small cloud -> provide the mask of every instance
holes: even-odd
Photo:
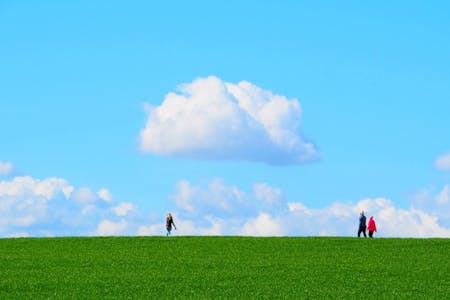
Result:
[[[309,214],[309,211],[307,207],[301,203],[287,203],[289,211],[292,212],[301,211],[307,214]]]
[[[253,191],[256,198],[263,201],[264,202],[269,205],[273,205],[278,203],[281,202],[282,198],[282,194],[281,189],[277,188],[273,188],[273,187],[265,183],[257,183],[253,185]]]
[[[239,215],[247,213],[250,207],[250,202],[249,204],[245,197],[245,193],[233,186],[227,186],[222,179],[213,179],[206,188],[192,185],[188,180],[182,180],[177,183],[175,193],[168,198],[175,204],[177,208],[188,214],[195,215],[203,215],[212,214],[224,216]]]
[[[148,226],[142,225],[143,226],[139,226],[138,230],[137,235],[142,236],[158,235],[162,235],[165,233],[165,229],[164,224],[160,223],[162,224],[156,224]]]
[[[0,181],[0,197],[5,195],[12,196],[20,196],[30,194],[37,196],[41,196],[47,199],[53,198],[58,194],[62,193],[65,195],[67,195],[73,187],[70,186],[66,180],[59,178],[48,178],[43,180],[35,179],[29,176],[20,176],[15,178],[11,181]]]
[[[447,183],[447,185],[445,185],[443,189],[436,197],[436,202],[441,205],[446,204],[450,202],[450,187]]]
[[[442,155],[437,158],[434,165],[436,169],[446,171],[450,171],[450,153],[449,153]]]
[[[6,162],[0,161],[0,176],[7,176],[11,174],[12,174],[13,170],[13,164],[9,162]]]
[[[123,219],[118,222],[116,222],[109,220],[104,220],[100,222],[95,233],[96,235],[103,236],[109,236],[118,235],[124,232],[127,227],[127,222]]]
[[[112,199],[112,195],[108,189],[104,188],[103,188],[99,190],[97,194],[100,198],[106,202],[110,202]]]
[[[72,197],[74,200],[80,203],[87,203],[96,201],[98,198],[98,197],[91,189],[87,188],[79,188],[73,192]]]
[[[440,223],[445,225],[450,226],[450,185],[448,183],[441,188],[443,189],[438,189],[434,186],[429,186],[429,187],[420,189],[415,193],[411,197],[413,202],[412,203],[414,208],[428,213],[438,218]]]
[[[280,236],[284,234],[282,224],[278,221],[273,218],[267,213],[261,213],[258,217],[247,222],[244,226],[242,231],[242,235],[249,236]]]
[[[129,212],[134,210],[135,208],[133,204],[132,203],[124,202],[122,203],[121,203],[117,206],[113,208],[114,211],[117,216],[126,216]]]
[[[201,159],[258,161],[270,164],[299,164],[315,161],[318,157],[318,151],[315,145],[304,137],[301,131],[301,109],[299,101],[294,98],[290,99],[285,96],[272,93],[246,81],[240,82],[236,84],[223,81],[216,77],[212,76],[205,78],[199,78],[190,83],[179,85],[179,93],[172,92],[167,94],[161,105],[153,107],[147,104],[145,108],[149,115],[145,128],[140,131],[140,147],[143,152],[172,157],[180,157]]]

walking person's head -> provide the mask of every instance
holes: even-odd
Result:
[[[362,210],[360,214],[362,216],[364,216],[364,211]]]
[[[168,213],[167,216],[168,219],[172,219],[172,217],[171,213]]]

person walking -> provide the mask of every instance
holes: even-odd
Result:
[[[366,236],[366,218],[364,214],[364,211],[361,211],[359,219],[359,226],[358,233],[358,237],[360,237],[360,235],[362,232],[365,238]]]
[[[166,236],[170,236],[171,235],[172,225],[176,231],[176,227],[172,217],[171,213],[168,213],[166,219],[166,229],[167,231]]]
[[[367,229],[368,229],[370,239],[371,238],[373,238],[373,233],[377,231],[376,226],[376,224],[373,218],[373,216],[370,216],[368,223]]]

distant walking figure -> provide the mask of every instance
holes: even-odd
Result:
[[[370,216],[368,223],[367,229],[368,229],[370,239],[371,238],[373,238],[373,233],[377,231],[375,222],[373,218],[373,216]]]
[[[167,231],[166,236],[170,236],[171,234],[172,226],[172,224],[176,231],[176,227],[172,217],[171,213],[168,213],[166,219],[166,227]]]
[[[358,237],[360,237],[360,235],[362,232],[365,238],[366,236],[366,217],[364,215],[364,211],[361,211],[359,219],[359,226],[358,233]]]

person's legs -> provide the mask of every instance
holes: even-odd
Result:
[[[372,238],[373,238],[373,232],[375,231],[369,230],[369,237]]]
[[[362,228],[360,227],[359,227],[357,236],[360,237],[361,231],[362,233]]]
[[[171,229],[169,228],[167,228],[167,231],[166,236],[170,236],[171,234]]]
[[[362,231],[365,238],[366,236],[367,238],[366,233],[366,227],[363,227]]]

